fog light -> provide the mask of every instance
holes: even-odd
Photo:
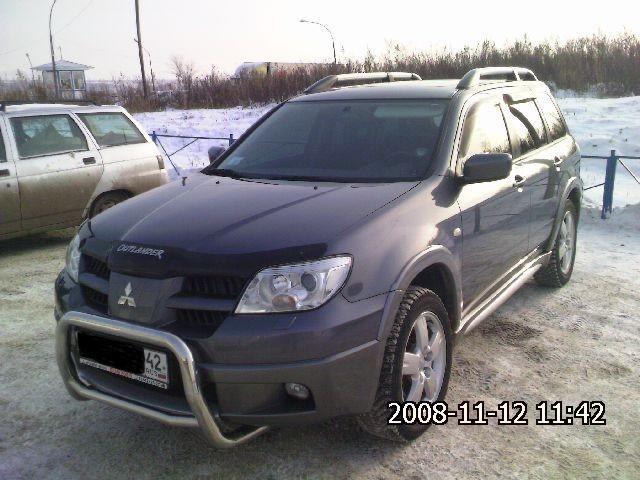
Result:
[[[296,383],[285,383],[285,389],[288,395],[301,400],[304,400],[308,398],[310,393],[308,388],[306,386]]]

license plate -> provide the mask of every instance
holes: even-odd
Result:
[[[145,367],[145,371],[144,373],[145,377],[167,384],[169,383],[169,378],[167,356],[165,353],[160,352],[144,348]]]

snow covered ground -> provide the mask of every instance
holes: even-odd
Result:
[[[610,99],[571,97],[566,91],[558,101],[564,112],[571,131],[585,155],[608,155],[613,148],[621,155],[640,156],[640,97],[629,97]],[[172,134],[229,138],[230,132],[236,138],[242,133],[273,105],[249,108],[238,107],[227,109],[203,110],[172,110],[160,112],[143,113],[135,115],[149,133],[155,130],[157,134]],[[226,140],[199,140],[171,158],[180,172],[201,168],[208,164],[207,149],[213,145],[229,145]],[[640,187],[622,166],[618,164],[614,196],[614,206],[619,207],[640,202]],[[586,187],[604,182],[605,161],[600,159],[584,159],[582,165],[582,176]],[[586,203],[594,206],[602,204],[602,186],[585,192]],[[186,144],[189,140],[160,138],[169,154]],[[627,160],[627,165],[640,177],[640,160]]]
[[[586,98],[560,98],[559,102],[571,131],[580,146],[583,155],[609,155],[611,150],[616,150],[618,155],[640,156],[640,96],[608,99]],[[622,207],[628,204],[640,203],[640,187],[622,165],[618,164],[614,189],[614,207]],[[606,161],[599,159],[583,159],[581,173],[585,186],[595,185],[603,182]],[[590,204],[602,205],[602,187],[585,192],[585,198]],[[635,175],[640,177],[640,160],[624,160]]]

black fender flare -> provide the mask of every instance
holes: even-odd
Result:
[[[579,189],[580,200],[582,200],[583,190],[583,185],[582,181],[579,177],[575,176],[569,179],[564,188],[558,204],[553,229],[543,251],[548,252],[552,250],[562,221],[562,212],[566,201],[569,197],[570,193],[575,189]],[[578,207],[578,217],[580,213],[580,209]]]
[[[394,282],[388,295],[378,333],[378,341],[386,339],[392,327],[397,311],[405,292],[419,273],[431,266],[438,265],[443,266],[449,276],[453,289],[452,293],[454,310],[451,320],[453,330],[455,325],[461,319],[462,305],[461,270],[459,260],[453,255],[449,249],[441,245],[432,245],[412,258],[404,267]]]

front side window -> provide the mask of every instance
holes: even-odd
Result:
[[[557,107],[551,98],[547,95],[542,95],[536,100],[547,122],[551,142],[552,141],[561,138],[567,133],[565,124]]]
[[[458,158],[466,159],[475,154],[488,153],[511,153],[509,139],[503,116],[499,105],[488,102],[480,102],[471,108],[465,120],[459,150]]]
[[[510,119],[510,124],[515,131],[515,137],[516,143],[519,147],[519,154],[522,155],[541,146],[546,143],[545,127],[539,112],[535,104],[531,99],[527,101],[511,104],[508,108],[508,115]]]
[[[410,101],[372,100],[353,101],[291,102],[279,108],[214,168],[205,171],[215,175],[218,168],[251,178],[360,182],[407,181],[423,178],[431,166],[448,100],[435,99]]]
[[[124,114],[116,112],[110,113],[101,113],[79,114],[80,118],[87,127],[96,140],[100,147],[108,147],[146,142],[146,140],[135,125]]]
[[[14,117],[10,119],[14,134],[20,159],[76,151],[84,151],[88,150],[86,139],[77,124],[67,115],[51,115],[45,116]]]

